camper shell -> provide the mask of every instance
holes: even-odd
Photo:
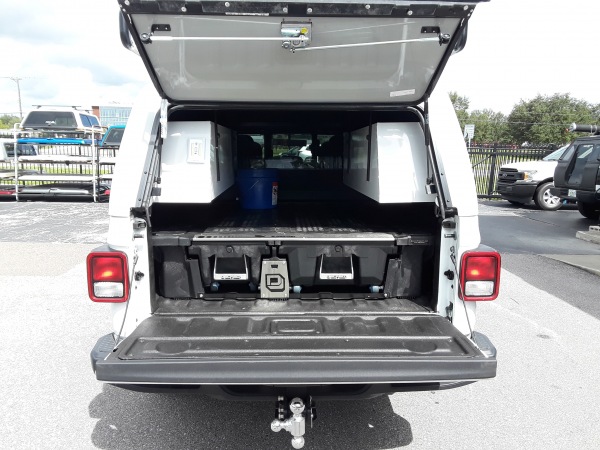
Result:
[[[295,448],[303,446],[304,421],[313,419],[314,398],[358,398],[400,391],[445,389],[496,376],[496,350],[484,334],[475,331],[476,303],[497,297],[501,260],[497,253],[480,245],[475,186],[462,133],[448,97],[433,90],[450,55],[465,44],[467,23],[477,2],[385,2],[377,5],[360,2],[193,2],[128,0],[119,2],[123,13],[121,37],[124,45],[139,52],[155,86],[141,94],[127,123],[111,191],[108,243],[88,256],[89,294],[93,301],[112,302],[113,330],[99,340],[91,355],[97,380],[133,389],[200,392],[227,398],[278,399],[278,413],[271,429],[291,431]],[[302,147],[303,157],[293,154]]]
[[[41,145],[68,145],[91,144],[93,139],[99,140],[106,128],[101,126],[98,118],[89,111],[76,106],[37,105],[35,109],[28,112],[20,125],[19,139],[18,143]]]

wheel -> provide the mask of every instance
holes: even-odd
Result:
[[[589,219],[598,220],[600,217],[600,206],[593,204],[587,203],[583,203],[577,200],[577,206],[580,213],[585,217]]]
[[[554,186],[552,182],[547,182],[540,185],[537,189],[534,195],[534,202],[540,209],[548,211],[555,211],[559,209],[562,205],[560,198],[551,194],[550,188]]]

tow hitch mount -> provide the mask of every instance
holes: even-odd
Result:
[[[291,444],[295,449],[299,449],[303,448],[305,442],[304,437],[307,420],[312,428],[313,420],[316,420],[316,410],[314,402],[310,396],[307,398],[306,402],[297,397],[293,398],[288,406],[285,397],[279,395],[276,407],[276,418],[272,421],[271,426],[272,431],[277,432],[283,429],[289,432],[292,436]]]

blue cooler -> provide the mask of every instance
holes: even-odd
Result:
[[[271,209],[276,207],[278,195],[278,171],[275,169],[242,169],[238,171],[237,180],[242,208],[247,209]]]

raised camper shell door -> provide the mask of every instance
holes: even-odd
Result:
[[[478,0],[467,2],[443,1],[390,1],[374,4],[351,0],[306,3],[293,1],[232,2],[119,0],[129,30],[159,93],[173,103],[234,103],[391,104],[418,104],[431,92],[453,50],[462,46],[465,36],[461,34]]]

